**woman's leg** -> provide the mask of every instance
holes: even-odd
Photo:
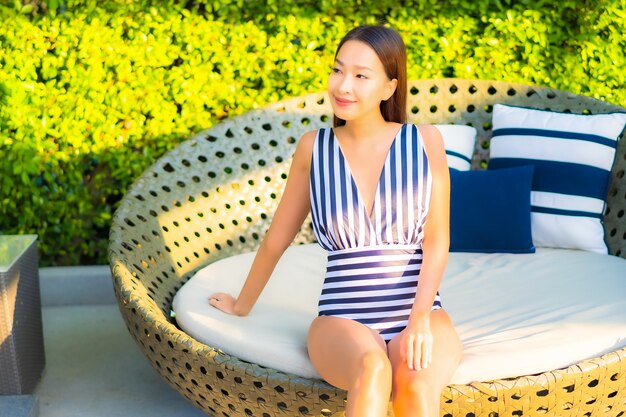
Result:
[[[386,346],[382,338],[377,332],[358,322],[342,318],[327,316],[319,316],[312,322],[308,335],[308,352],[313,365],[322,377],[330,384],[348,391],[345,417],[386,417],[391,391],[391,365],[387,356]]]
[[[440,398],[443,390],[449,382],[462,357],[462,346],[459,338],[448,315],[442,308],[431,313],[431,329],[433,336],[433,346],[432,361],[427,368],[419,371],[409,370],[407,365],[400,359],[400,348],[397,336],[389,342],[388,350],[393,370],[392,401],[395,417],[440,417]]]

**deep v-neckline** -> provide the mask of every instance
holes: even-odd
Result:
[[[350,178],[352,186],[356,189],[357,199],[360,203],[370,224],[372,223],[372,217],[374,214],[376,200],[380,192],[380,187],[391,153],[399,137],[404,129],[405,124],[402,124],[392,140],[385,157],[380,172],[374,193],[370,211],[365,204],[363,197],[355,178],[349,162],[342,149],[336,134],[334,128],[331,129],[333,141],[346,167],[346,170]]]

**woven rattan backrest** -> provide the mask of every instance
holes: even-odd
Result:
[[[125,196],[115,215],[111,230],[109,251],[110,261],[115,271],[115,290],[123,292],[117,298],[145,310],[146,315],[168,315],[175,292],[199,268],[223,257],[256,249],[268,227],[286,181],[289,166],[297,141],[304,132],[331,125],[332,111],[325,92],[289,100],[227,120],[200,133],[163,156],[135,182]],[[477,146],[473,161],[473,169],[484,168],[488,159],[492,106],[498,103],[588,114],[603,113],[626,110],[604,102],[556,90],[502,82],[445,79],[409,82],[409,121],[413,123],[448,123],[472,125],[478,130]],[[626,143],[621,139],[612,175],[604,224],[611,253],[626,258],[626,178]],[[296,239],[296,244],[314,241],[309,216]]]

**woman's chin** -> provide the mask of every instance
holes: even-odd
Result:
[[[353,113],[348,111],[345,110],[347,109],[333,107],[333,112],[335,116],[341,119],[346,121],[351,120],[355,118]]]

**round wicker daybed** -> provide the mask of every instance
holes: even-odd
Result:
[[[241,360],[197,341],[181,330],[170,315],[173,299],[178,289],[201,268],[219,259],[256,249],[268,227],[284,186],[290,160],[299,137],[306,131],[331,124],[332,110],[324,92],[288,100],[227,120],[197,135],[163,156],[131,186],[115,215],[110,234],[109,255],[116,296],[127,327],[157,372],[195,406],[212,416],[320,416],[343,415],[345,393],[323,382],[284,373]],[[443,393],[441,415],[446,417],[563,416],[620,416],[626,414],[626,348],[563,369],[517,378],[449,386]],[[483,168],[487,159],[492,105],[500,103],[578,113],[607,113],[626,109],[590,98],[552,89],[503,82],[444,79],[409,82],[409,122],[469,124],[478,130],[477,144],[472,164],[475,169]],[[626,140],[621,139],[613,169],[604,224],[610,254],[626,258]],[[294,243],[309,243],[314,241],[309,217]]]

